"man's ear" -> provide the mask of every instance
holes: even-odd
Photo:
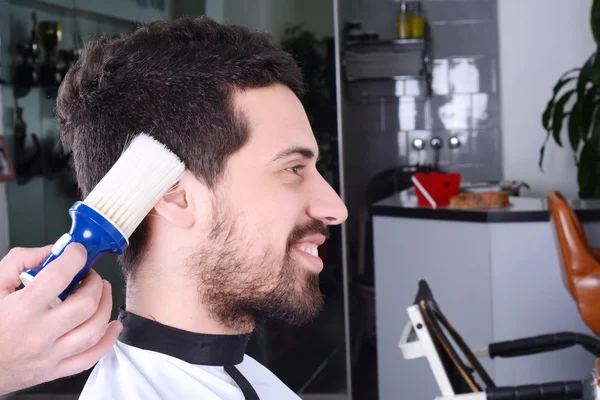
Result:
[[[196,178],[187,170],[180,181],[166,194],[161,198],[154,208],[154,214],[159,217],[164,219],[170,223],[181,228],[190,228],[194,225],[196,216],[194,210],[194,201],[190,198],[192,185],[191,179]]]

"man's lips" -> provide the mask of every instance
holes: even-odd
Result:
[[[319,258],[318,251],[318,247],[325,242],[325,237],[322,235],[315,235],[311,236],[307,236],[296,243],[293,248],[304,257],[301,257],[309,262],[308,263],[311,267],[311,269],[318,273],[322,270],[323,266],[323,261]]]
[[[310,243],[318,247],[324,243],[326,239],[326,237],[322,235],[318,234],[314,235],[304,237],[297,242],[296,243],[296,244],[305,243]]]

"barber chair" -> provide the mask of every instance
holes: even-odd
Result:
[[[473,351],[466,343],[444,315],[434,297],[426,280],[421,280],[415,302],[407,309],[410,320],[404,328],[400,338],[399,347],[405,359],[412,359],[426,357],[441,393],[435,400],[542,400],[557,399],[597,400],[597,380],[591,373],[593,366],[590,367],[590,376],[578,381],[550,382],[546,383],[516,386],[497,386],[480,363],[478,358],[487,357],[517,357],[552,351],[579,345],[595,356],[600,356],[600,341],[594,337],[570,332],[558,333],[489,344],[487,348]]]
[[[561,275],[564,285],[576,304],[581,317],[584,322],[596,335],[600,335],[600,249],[592,248],[589,244],[584,230],[578,217],[559,191],[553,191],[547,197],[549,212],[558,249],[558,255],[561,266]]]

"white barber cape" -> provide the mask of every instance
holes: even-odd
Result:
[[[160,399],[251,400],[299,400],[300,398],[279,380],[273,373],[249,356],[244,354],[250,335],[213,335],[192,333],[164,325],[128,312],[121,308],[119,318],[123,324],[123,330],[112,349],[94,368],[80,396],[80,400],[156,400]]]

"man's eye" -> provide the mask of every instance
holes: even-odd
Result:
[[[291,172],[296,175],[300,175],[300,171],[305,167],[301,165],[298,165],[296,166],[285,169],[290,172]]]

